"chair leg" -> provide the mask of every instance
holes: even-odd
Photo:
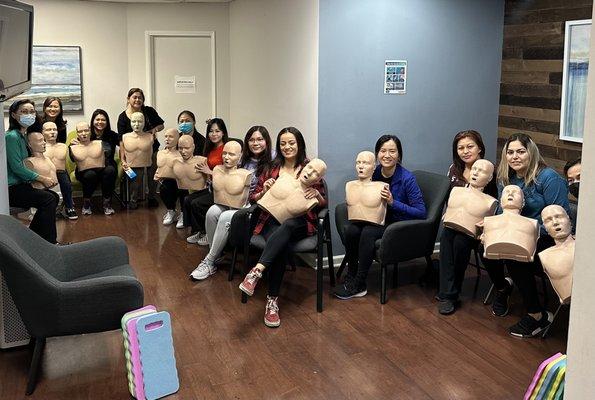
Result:
[[[478,253],[475,250],[475,264],[477,272],[477,275],[474,288],[473,294],[473,298],[476,298],[480,280],[481,276],[481,270]]]
[[[554,323],[563,305],[564,304],[559,304],[554,314],[553,315],[553,319],[551,324],[546,328],[542,334],[542,338],[545,339],[550,329]]]
[[[237,260],[237,248],[234,248],[232,255],[232,259],[231,263],[228,277],[228,281],[232,281],[236,262]]]
[[[381,304],[385,304],[387,300],[386,297],[386,283],[387,265],[383,264],[381,264],[380,291],[380,300]],[[395,271],[396,269],[396,265],[394,269]]]
[[[347,259],[345,255],[344,258],[343,258],[339,268],[336,274],[336,278],[337,280],[340,279],[341,275],[347,264]]]
[[[323,306],[323,273],[324,275],[323,266],[323,248],[322,243],[319,243],[317,250],[317,270],[316,268],[317,276],[317,312],[322,312]]]
[[[26,392],[26,396],[30,395],[34,392],[36,385],[41,365],[41,361],[46,341],[46,338],[33,338],[35,344],[31,363],[29,371]]]
[[[485,297],[484,296],[483,304],[486,305],[487,305],[490,299],[495,287],[494,284],[492,284],[489,289]]]
[[[334,287],[336,282],[335,280],[334,263],[333,253],[331,240],[329,239],[327,243],[327,257],[329,269],[329,273],[330,283],[331,287]]]

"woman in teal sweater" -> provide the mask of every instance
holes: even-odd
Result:
[[[6,133],[7,172],[9,191],[9,205],[13,207],[21,207],[26,208],[35,207],[37,210],[30,226],[32,230],[51,243],[56,243],[56,228],[55,215],[59,197],[56,193],[46,189],[34,189],[31,184],[34,180],[41,183],[46,188],[57,185],[55,178],[40,175],[34,171],[29,169],[24,165],[24,161],[29,155],[27,140],[27,130],[36,120],[35,104],[30,100],[25,99],[16,101],[9,107],[9,129]]]

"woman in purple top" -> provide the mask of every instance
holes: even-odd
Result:
[[[381,238],[387,226],[394,222],[405,220],[420,219],[426,219],[426,209],[421,191],[413,174],[401,166],[403,153],[400,140],[395,135],[383,135],[376,141],[375,152],[379,164],[373,173],[372,180],[385,182],[389,185],[381,191],[381,196],[387,203],[387,212],[384,226],[379,226],[364,222],[349,222],[346,231],[346,255],[348,262],[348,272],[344,283],[335,292],[335,296],[341,299],[349,299],[355,297],[361,297],[367,294],[366,283],[367,275],[374,258],[376,240]]]

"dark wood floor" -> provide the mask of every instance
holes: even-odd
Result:
[[[100,214],[82,218],[75,222],[59,221],[59,240],[75,242],[106,235],[120,235],[128,243],[131,261],[145,289],[145,301],[171,313],[180,389],[171,399],[514,399],[521,398],[538,364],[556,352],[566,350],[566,319],[562,318],[548,339],[514,339],[505,330],[521,316],[520,300],[515,292],[512,314],[505,318],[493,317],[488,306],[471,297],[474,271],[470,271],[465,287],[462,310],[446,318],[437,314],[433,287],[421,287],[414,283],[405,283],[396,290],[389,290],[389,302],[381,307],[378,298],[378,271],[374,268],[369,279],[369,294],[363,298],[344,302],[331,298],[327,287],[324,313],[315,312],[315,272],[304,267],[287,273],[280,301],[281,328],[271,329],[263,325],[265,283],[261,284],[247,304],[240,304],[239,273],[231,283],[227,281],[227,266],[223,265],[218,273],[204,282],[192,283],[186,277],[205,254],[202,247],[186,244],[183,231],[161,225],[162,210],[141,209],[131,212],[120,212],[110,218]],[[115,332],[48,339],[42,374],[32,399],[127,399],[128,395],[121,332]],[[23,399],[30,354],[28,348],[0,351],[0,400]],[[403,266],[411,282],[423,268],[423,260]],[[489,283],[485,275],[479,291],[484,293]]]

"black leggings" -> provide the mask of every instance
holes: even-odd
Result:
[[[289,245],[307,237],[308,232],[306,218],[303,216],[286,220],[283,224],[280,224],[271,217],[266,223],[261,234],[266,240],[266,244],[259,260],[268,270],[268,295],[274,297],[278,297],[283,278],[289,259]]]
[[[509,260],[491,260],[485,259],[482,254],[482,262],[486,267],[489,275],[496,289],[500,290],[506,287],[504,269],[505,264],[514,283],[518,288],[523,298],[523,301],[528,313],[538,313],[546,310],[540,303],[535,280],[535,275],[539,275],[543,273],[543,268],[539,259],[538,253],[554,245],[554,241],[549,235],[545,235],[538,238],[536,253],[533,262],[528,263]]]
[[[180,208],[183,208],[184,201],[185,197],[188,193],[188,191],[179,189],[178,188],[176,179],[166,178],[162,180],[160,186],[160,196],[164,204],[168,210],[175,210],[176,206],[176,202],[179,198]]]
[[[28,208],[33,207],[37,209],[29,228],[46,240],[51,243],[56,243],[57,236],[55,215],[57,206],[59,201],[59,196],[54,192],[50,190],[35,189],[28,182],[9,186],[9,206]]]
[[[348,277],[357,279],[358,283],[363,284],[366,282],[368,273],[375,256],[375,242],[382,237],[386,227],[374,225],[363,222],[349,222],[345,232],[345,239],[346,255],[348,263]]]
[[[452,229],[445,227],[442,232],[440,240],[440,286],[439,297],[443,299],[457,300],[459,296],[466,269],[468,265],[472,249],[477,248],[479,241],[470,236]]]
[[[202,190],[193,192],[184,197],[183,204],[183,216],[184,226],[191,226],[191,233],[205,232],[205,223],[206,213],[210,207],[214,202],[213,194],[209,192],[208,188]]]
[[[102,168],[93,168],[82,171],[76,170],[75,173],[76,178],[81,182],[83,189],[83,199],[90,199],[100,182],[101,184],[103,199],[111,199],[114,190],[117,173],[116,169],[113,165],[109,165]]]

